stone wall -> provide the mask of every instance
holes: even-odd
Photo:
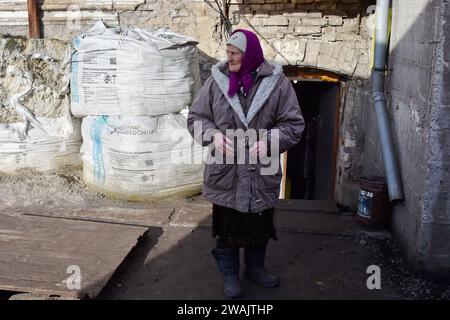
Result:
[[[231,14],[237,24],[236,27],[251,28],[257,31],[264,44],[266,54],[274,60],[284,64],[306,66],[329,70],[346,75],[350,77],[366,79],[369,74],[369,36],[367,26],[367,14],[368,3],[363,1],[352,1],[352,3],[343,3],[343,1],[295,1],[287,3],[280,0],[253,0],[247,1],[243,0],[244,4],[232,7]],[[246,3],[259,3],[249,5]]]
[[[329,70],[353,77],[367,79],[369,74],[369,36],[367,26],[367,8],[375,1],[339,0],[233,0],[230,9],[230,18],[235,28],[250,28],[257,32],[262,40],[267,57],[285,64],[311,66]],[[193,36],[199,40],[201,49],[208,55],[215,58],[224,58],[223,41],[218,14],[202,0],[40,0],[42,10],[43,32],[44,36],[68,40],[88,29],[96,19],[101,19],[110,26],[121,25],[131,25],[141,27],[168,27],[175,31]],[[0,32],[16,35],[27,35],[26,0],[11,0],[0,4]]]
[[[436,12],[437,18],[435,44],[435,56],[430,88],[431,100],[429,119],[428,136],[425,152],[427,156],[425,179],[425,193],[423,197],[423,211],[419,242],[419,269],[423,269],[426,273],[435,276],[443,276],[448,278],[450,271],[450,162],[450,96],[449,92],[450,84],[450,61],[448,53],[450,49],[450,6],[448,2],[441,4],[435,0],[430,8],[430,12]]]

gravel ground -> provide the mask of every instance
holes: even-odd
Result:
[[[0,173],[0,212],[12,212],[25,210],[29,211],[34,209],[37,211],[44,209],[50,210],[54,209],[91,208],[113,207],[126,208],[154,208],[160,201],[133,202],[113,199],[90,189],[83,182],[81,170],[72,170],[53,172],[40,173],[32,170],[23,170],[14,175],[5,175]],[[166,198],[164,201],[176,201],[181,199],[177,198]]]
[[[379,239],[362,236],[357,241],[368,250],[370,251],[376,264],[381,268],[382,286],[386,286],[394,291],[401,297],[405,299],[420,300],[446,300],[450,299],[450,277],[447,282],[443,281],[423,279],[415,276],[409,268],[407,263],[403,257],[398,243],[392,239]]]

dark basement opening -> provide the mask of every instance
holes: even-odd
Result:
[[[285,180],[285,199],[324,200],[335,200],[335,179],[338,141],[340,94],[340,82],[334,83],[309,79],[307,80],[291,80],[293,86],[297,95],[299,103],[305,122],[305,129],[302,135],[301,141],[287,152]]]

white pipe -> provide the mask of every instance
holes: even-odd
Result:
[[[386,104],[386,99],[384,90],[385,80],[385,71],[387,47],[390,4],[390,0],[377,0],[376,19],[376,27],[375,50],[374,65],[371,78],[371,91],[377,119],[379,135],[383,156],[385,172],[387,182],[390,201],[400,201],[404,199],[401,180],[397,162],[395,155]]]

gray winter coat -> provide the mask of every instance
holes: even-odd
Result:
[[[247,98],[252,100],[247,104],[248,110],[242,107],[238,94],[230,98],[228,94],[229,81],[226,62],[220,62],[212,67],[212,75],[207,80],[199,93],[190,109],[187,122],[189,132],[197,142],[214,150],[210,139],[203,139],[207,129],[218,129],[225,135],[227,129],[268,129],[271,135],[271,129],[279,129],[279,154],[285,151],[299,142],[304,128],[304,122],[295,92],[290,82],[283,74],[281,65],[266,61],[258,68],[253,92],[251,91]],[[248,159],[248,148],[244,164],[205,164],[204,172],[203,195],[208,201],[223,206],[235,209],[241,212],[260,212],[266,209],[275,207],[279,196],[280,184],[282,176],[279,155],[275,156],[278,163],[278,169],[275,174],[269,175],[261,174],[261,168],[268,165],[259,161],[255,164],[249,164]],[[202,132],[194,131],[194,122],[202,123]]]

